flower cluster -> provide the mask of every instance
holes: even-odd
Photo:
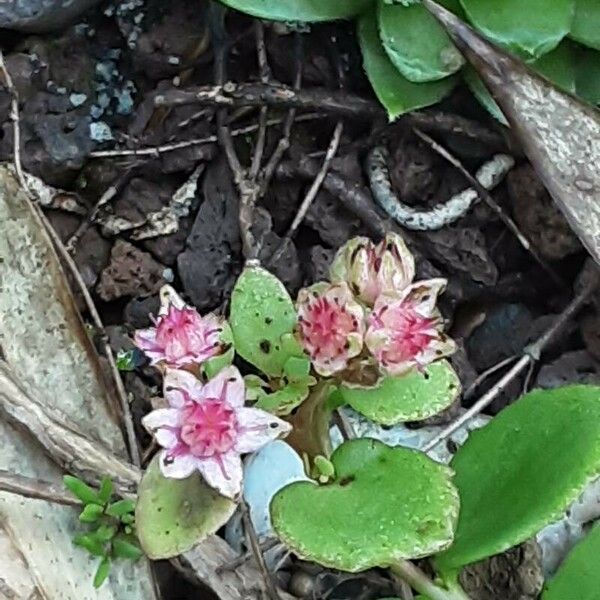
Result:
[[[375,359],[381,372],[394,376],[404,375],[414,368],[421,369],[433,361],[452,354],[456,345],[443,332],[443,319],[436,305],[439,294],[443,291],[446,281],[442,279],[413,282],[415,275],[414,258],[399,235],[390,233],[377,245],[367,238],[359,237],[350,241],[338,251],[330,269],[331,283],[320,282],[299,292],[297,303],[299,321],[298,337],[318,373],[324,376],[330,376],[348,369],[352,360],[366,354]]]
[[[170,287],[166,286],[161,292],[161,308],[154,327],[136,332],[134,341],[147,354],[153,364],[159,365],[164,373],[164,397],[169,407],[156,409],[144,417],[142,422],[162,448],[159,463],[163,476],[178,479],[186,478],[197,470],[209,485],[225,496],[233,498],[240,494],[242,483],[242,468],[241,455],[256,451],[268,442],[289,432],[290,424],[262,410],[245,407],[245,383],[238,369],[232,366],[225,367],[214,377],[205,383],[194,374],[205,361],[222,353],[223,349],[220,339],[223,323],[214,315],[200,316],[194,308],[188,307]]]

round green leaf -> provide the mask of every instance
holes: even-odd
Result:
[[[529,59],[538,58],[556,47],[569,32],[574,12],[574,0],[460,0],[465,12],[472,24],[491,40]]]
[[[600,2],[597,0],[575,0],[575,15],[572,23],[570,35],[572,38],[585,45],[595,49],[600,50]]]
[[[600,571],[598,567],[598,558],[600,554],[600,525],[596,525],[588,534],[584,540],[578,543],[568,556],[558,572],[548,583],[542,596],[542,600],[569,600],[576,595],[577,600],[600,600]]]
[[[576,64],[573,51],[573,44],[565,41],[552,51],[530,64],[535,70],[546,77],[562,89],[572,93],[576,93]],[[508,124],[500,109],[473,68],[469,66],[464,70],[464,77],[467,84],[475,96],[488,111],[503,124]]]
[[[456,79],[451,77],[435,82],[414,83],[403,77],[391,61],[382,46],[377,29],[377,21],[374,13],[367,13],[358,20],[358,35],[363,58],[364,69],[376,95],[381,103],[386,108],[390,121],[405,113],[437,103],[449,93],[456,83]]]
[[[237,281],[232,294],[230,320],[236,350],[240,356],[269,376],[280,376],[288,359],[292,356],[302,356],[303,352],[291,334],[296,326],[297,318],[294,305],[284,285],[273,275],[261,267],[252,266],[245,268]]]
[[[325,566],[352,572],[380,566],[385,568],[399,559],[423,557],[447,547],[452,541],[458,510],[459,498],[451,480],[451,469],[433,461],[420,452],[403,448],[392,448],[376,440],[364,438],[345,442],[333,454],[331,458],[337,478],[324,486],[309,482],[296,482],[279,491],[271,503],[271,515],[276,534],[301,558],[315,561]]]
[[[405,78],[414,83],[440,80],[458,71],[464,63],[462,56],[436,19],[420,4],[411,5],[391,4],[385,0],[378,0],[378,25],[382,44],[392,62]],[[443,0],[439,2],[451,11],[460,13],[460,6],[457,0]]]
[[[600,475],[600,388],[593,386],[570,386],[558,389],[534,391],[504,410],[482,429],[472,432],[468,440],[457,452],[452,462],[456,475],[454,481],[460,493],[461,507],[455,542],[451,548],[435,559],[443,571],[452,571],[468,564],[502,552],[532,537],[546,525],[558,519],[570,504],[576,499],[588,482]]]
[[[361,13],[369,7],[371,0],[323,0],[221,0],[225,5],[256,17],[269,20],[284,21],[316,22],[347,18],[351,18]]]
[[[376,388],[353,388],[345,386],[340,387],[344,400],[355,410],[371,420],[384,425],[392,425],[402,422],[423,420],[436,414],[450,406],[458,396],[461,390],[460,380],[448,361],[444,360],[430,364],[422,373],[415,370],[402,377],[386,377]]]
[[[576,50],[575,58],[576,72],[576,86],[577,94],[585,100],[595,105],[600,104],[600,52],[585,48],[579,46]]]
[[[236,505],[233,501],[220,496],[196,473],[186,479],[180,480],[166,478],[160,473],[159,458],[155,456],[144,475],[138,490],[138,500],[136,508],[136,529],[143,551],[152,559],[169,558],[181,554],[215,532],[226,523],[235,511]]]

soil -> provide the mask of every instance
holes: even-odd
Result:
[[[112,335],[115,352],[125,347],[127,334],[149,323],[149,313],[156,313],[158,287],[168,281],[203,312],[226,309],[232,286],[244,262],[239,219],[239,195],[230,166],[215,137],[219,117],[235,132],[234,147],[246,168],[257,150],[256,132],[244,130],[259,123],[262,108],[234,101],[225,109],[209,102],[155,107],[156,96],[215,83],[215,58],[221,56],[205,2],[143,0],[100,4],[74,25],[46,35],[7,32],[0,43],[20,97],[23,168],[70,195],[59,194],[46,212],[64,241],[74,246],[73,255]],[[364,167],[365,152],[375,143],[385,142],[390,150],[390,175],[397,194],[407,204],[422,208],[433,206],[468,186],[460,175],[413,133],[415,123],[457,156],[472,173],[499,150],[510,149],[519,164],[493,194],[495,201],[511,216],[563,283],[555,283],[488,206],[480,202],[454,225],[432,232],[403,232],[417,256],[420,277],[443,276],[450,282],[441,307],[461,348],[454,360],[466,386],[488,368],[522,350],[572,298],[572,286],[586,255],[507,130],[498,125],[461,87],[440,105],[388,125],[362,72],[359,50],[349,23],[317,25],[299,33],[281,25],[264,27],[268,80],[293,86],[300,67],[307,98],[325,96],[336,101],[298,105],[288,147],[253,212],[252,234],[260,247],[259,259],[284,281],[293,296],[302,286],[324,277],[335,250],[353,235],[380,237],[389,228],[401,231],[373,202]],[[516,399],[527,386],[598,380],[600,317],[593,305],[583,312],[545,355],[530,378],[516,381],[492,408],[494,413]],[[226,80],[261,84],[261,72],[256,61],[255,22],[241,14],[227,15]],[[318,582],[319,597],[372,599],[392,595],[380,576],[345,577],[331,573],[322,576],[302,566],[301,571]],[[315,176],[339,120],[344,124],[341,140],[325,181],[292,239],[272,262]],[[124,378],[132,394],[139,435],[139,418],[149,410],[156,378],[142,367]],[[0,86],[0,160],[12,159],[13,140],[8,92]],[[165,599],[203,598],[170,567],[160,566]],[[272,101],[267,117],[280,121],[266,130],[266,163],[281,139],[289,106]],[[151,147],[158,150],[138,155],[121,151]],[[202,140],[177,149],[163,147],[192,140]],[[508,569],[517,562],[514,556],[501,564]],[[503,585],[519,578],[514,574],[503,578]],[[529,587],[520,598],[535,597]],[[286,586],[293,568],[281,578]]]

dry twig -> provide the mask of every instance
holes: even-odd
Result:
[[[66,492],[61,486],[45,481],[11,473],[0,469],[0,491],[16,494],[24,497],[43,500],[58,504],[69,506],[77,506],[82,505],[80,501],[72,495]]]

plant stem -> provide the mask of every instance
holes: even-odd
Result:
[[[458,585],[451,590],[440,587],[430,580],[426,574],[414,564],[408,561],[400,559],[393,565],[389,568],[393,573],[405,581],[420,593],[426,596],[431,600],[470,600],[464,591]]]

